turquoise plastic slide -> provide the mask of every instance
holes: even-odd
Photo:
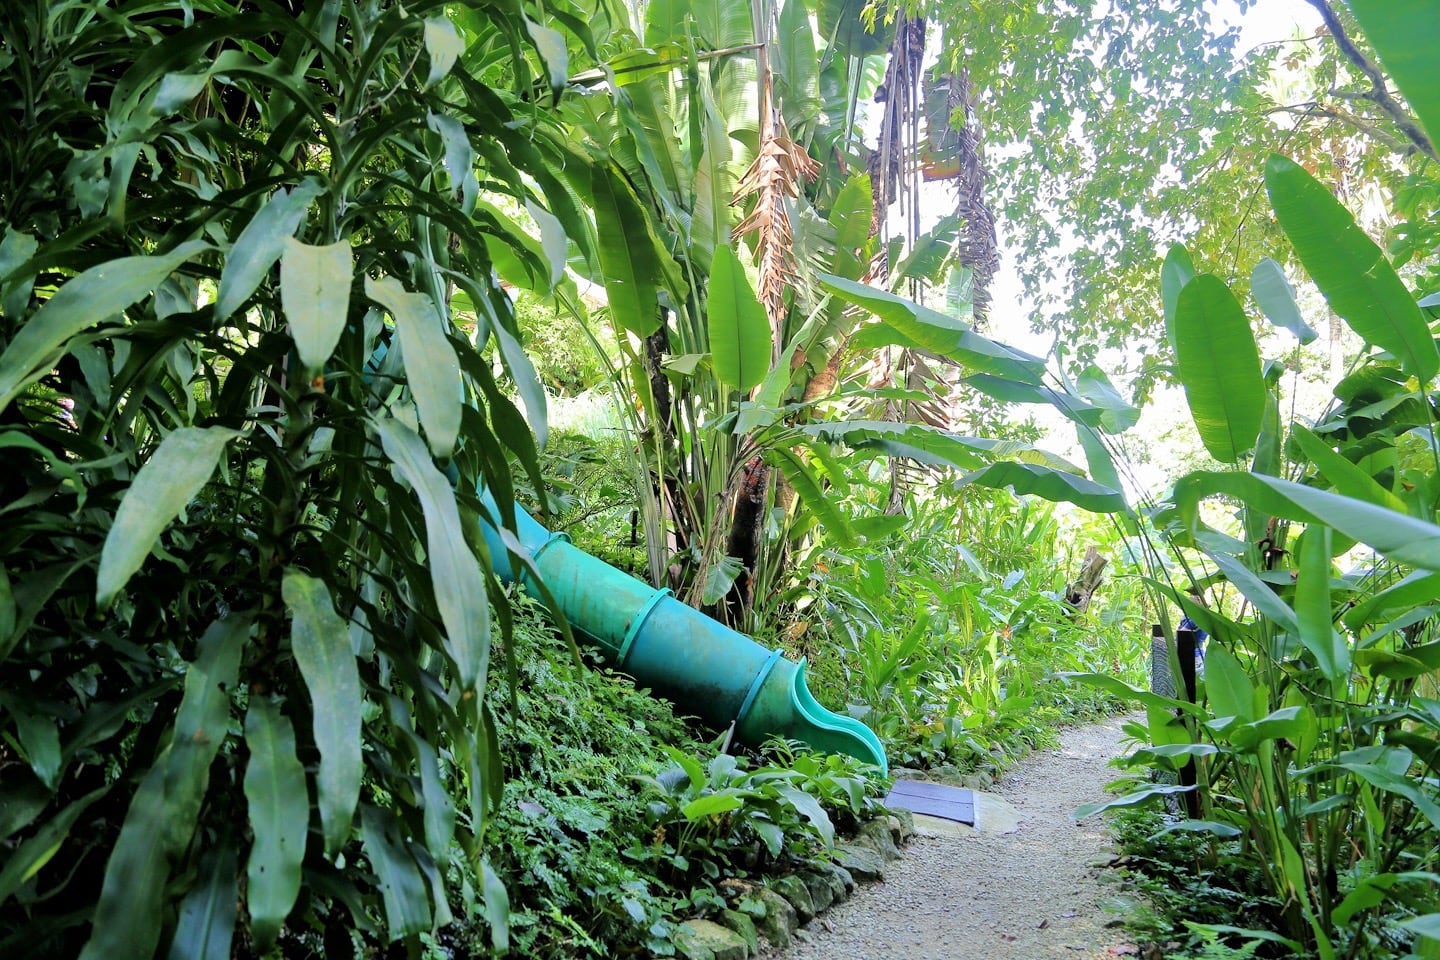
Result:
[[[519,541],[570,627],[599,648],[614,666],[657,694],[672,700],[683,714],[696,716],[722,730],[734,723],[738,740],[756,745],[772,734],[799,741],[821,751],[847,754],[887,770],[886,756],[876,735],[860,721],[837,715],[821,706],[807,688],[804,659],[796,664],[672,597],[668,589],[654,587],[575,547],[564,534],[552,534],[516,503],[514,507]],[[496,529],[482,520],[481,529],[500,577],[527,586],[531,573],[512,570],[507,546]],[[480,492],[491,517],[501,514],[486,490]]]

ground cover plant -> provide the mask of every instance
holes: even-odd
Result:
[[[520,956],[605,957],[640,951],[663,956],[673,954],[676,924],[690,917],[711,915],[730,906],[720,882],[739,878],[755,880],[826,862],[835,835],[852,835],[862,821],[877,816],[884,781],[874,770],[847,758],[793,752],[739,757],[721,752],[708,733],[687,724],[672,707],[597,664],[580,664],[535,602],[516,597],[516,625],[507,654],[518,664],[514,693],[499,670],[491,682],[506,769],[505,796],[490,828],[491,864],[507,890],[509,950]],[[444,939],[463,956],[490,952],[497,918],[462,900],[453,910],[460,921]],[[453,888],[474,893],[483,878],[467,877]]]

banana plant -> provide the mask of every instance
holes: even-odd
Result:
[[[1148,707],[1147,745],[1127,761],[1137,769],[1173,770],[1185,762],[1198,767],[1198,815],[1176,828],[1209,834],[1216,846],[1237,839],[1281,909],[1276,921],[1291,949],[1325,958],[1359,955],[1392,934],[1386,927],[1406,919],[1421,940],[1439,902],[1440,864],[1430,838],[1440,825],[1440,702],[1434,698],[1440,673],[1440,621],[1432,590],[1440,567],[1434,382],[1440,359],[1427,319],[1382,252],[1327,189],[1296,164],[1276,155],[1263,170],[1270,204],[1300,263],[1334,310],[1372,349],[1335,388],[1336,404],[1312,424],[1280,422],[1274,377],[1266,376],[1247,311],[1221,278],[1195,272],[1184,249],[1172,250],[1162,271],[1167,323],[1191,414],[1206,450],[1232,470],[1194,472],[1178,480],[1169,502],[1151,517],[1170,544],[1198,553],[1212,572],[1192,579],[1229,603],[1203,605],[1163,577],[1154,581],[1158,594],[1181,609],[1212,636],[1197,704],[1121,688],[1111,678],[1089,677]],[[1308,330],[1287,284],[1262,262],[1255,294],[1266,317],[1303,338]],[[1202,506],[1218,495],[1240,507],[1230,531],[1208,524]],[[1084,812],[1145,801],[1178,788],[1148,786]]]

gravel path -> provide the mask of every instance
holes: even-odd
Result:
[[[1105,926],[1117,919],[1096,905],[1105,892],[1097,875],[1112,852],[1105,826],[1099,817],[1077,824],[1071,813],[1081,804],[1106,797],[1102,787],[1116,776],[1105,764],[1120,751],[1122,718],[1063,732],[1061,748],[1028,757],[992,790],[1019,812],[1019,829],[1009,833],[968,836],[916,836],[907,847],[905,857],[887,866],[886,881],[860,889],[852,899],[811,923],[805,932],[810,939],[783,956],[790,960],[1041,960],[1060,957],[1084,960],[1135,955],[1135,947],[1126,945],[1121,931]]]

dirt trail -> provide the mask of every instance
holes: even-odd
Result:
[[[917,836],[909,843],[904,857],[888,866],[885,881],[866,888],[807,927],[808,942],[797,943],[788,960],[1037,960],[1060,957],[1087,960],[1133,954],[1119,929],[1105,926],[1117,919],[1096,903],[1114,889],[1101,886],[1099,866],[1112,850],[1100,817],[1077,824],[1071,813],[1081,804],[1105,798],[1103,786],[1117,775],[1106,763],[1120,752],[1121,718],[1064,732],[1060,749],[1028,757],[992,789],[1018,812],[1019,828],[1011,833],[970,836]]]

